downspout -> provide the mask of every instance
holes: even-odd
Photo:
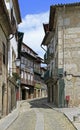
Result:
[[[65,27],[64,20],[65,16],[64,18],[65,14],[65,4],[63,7],[63,40],[62,38],[63,45],[63,80],[65,80],[64,78],[65,77],[64,73],[65,69],[64,66],[65,68],[64,62],[65,58],[64,60],[65,56],[64,58],[64,50],[65,38]],[[63,89],[64,93],[64,107],[65,105],[65,81],[64,82],[64,89],[63,87],[64,91]]]
[[[64,77],[64,66],[65,68],[64,63],[64,45],[65,39],[64,41],[65,37],[64,39],[65,31],[65,26],[64,22],[65,10],[65,4],[63,7],[63,40],[62,38],[63,42],[63,79]]]
[[[43,48],[41,43],[41,48],[46,52],[47,52],[46,49]]]

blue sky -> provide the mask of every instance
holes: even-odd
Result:
[[[19,2],[20,10],[22,19],[22,23],[19,26],[19,31],[24,32],[24,35],[23,42],[33,49],[36,53],[43,58],[45,52],[44,52],[40,46],[44,37],[43,23],[48,23],[49,21],[50,5],[65,3],[69,3],[80,2],[80,0],[18,0]]]
[[[50,9],[50,5],[61,3],[67,3],[80,2],[80,0],[19,0],[19,3],[21,12],[21,16],[24,17],[25,17],[26,14],[37,14],[43,12],[44,12]]]

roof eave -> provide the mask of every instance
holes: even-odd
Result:
[[[53,31],[48,31],[44,37],[44,38],[41,45],[43,45],[47,46],[50,42],[53,36]]]
[[[56,7],[54,6],[50,6],[50,10],[49,23],[49,31],[52,31],[53,29],[54,24],[54,20],[56,9]]]
[[[14,7],[17,20],[18,24],[20,24],[22,22],[21,18],[19,5],[18,0],[12,0],[13,2]]]
[[[38,55],[35,51],[26,44],[25,43],[21,43],[30,49],[36,56]]]
[[[8,36],[13,33],[12,30],[11,24],[8,12],[4,1],[2,0],[0,0],[0,23],[6,35],[8,35]]]

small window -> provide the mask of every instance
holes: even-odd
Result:
[[[21,78],[23,78],[24,73],[25,72],[21,71]]]
[[[30,74],[28,74],[28,80],[30,80]]]

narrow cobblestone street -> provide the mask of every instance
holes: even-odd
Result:
[[[20,106],[19,111],[19,115],[18,117],[7,130],[75,130],[75,128],[73,126],[65,116],[61,113],[52,109],[51,109],[45,105],[44,104],[44,100],[40,99],[36,100],[32,100],[27,102],[28,101],[23,101]]]

